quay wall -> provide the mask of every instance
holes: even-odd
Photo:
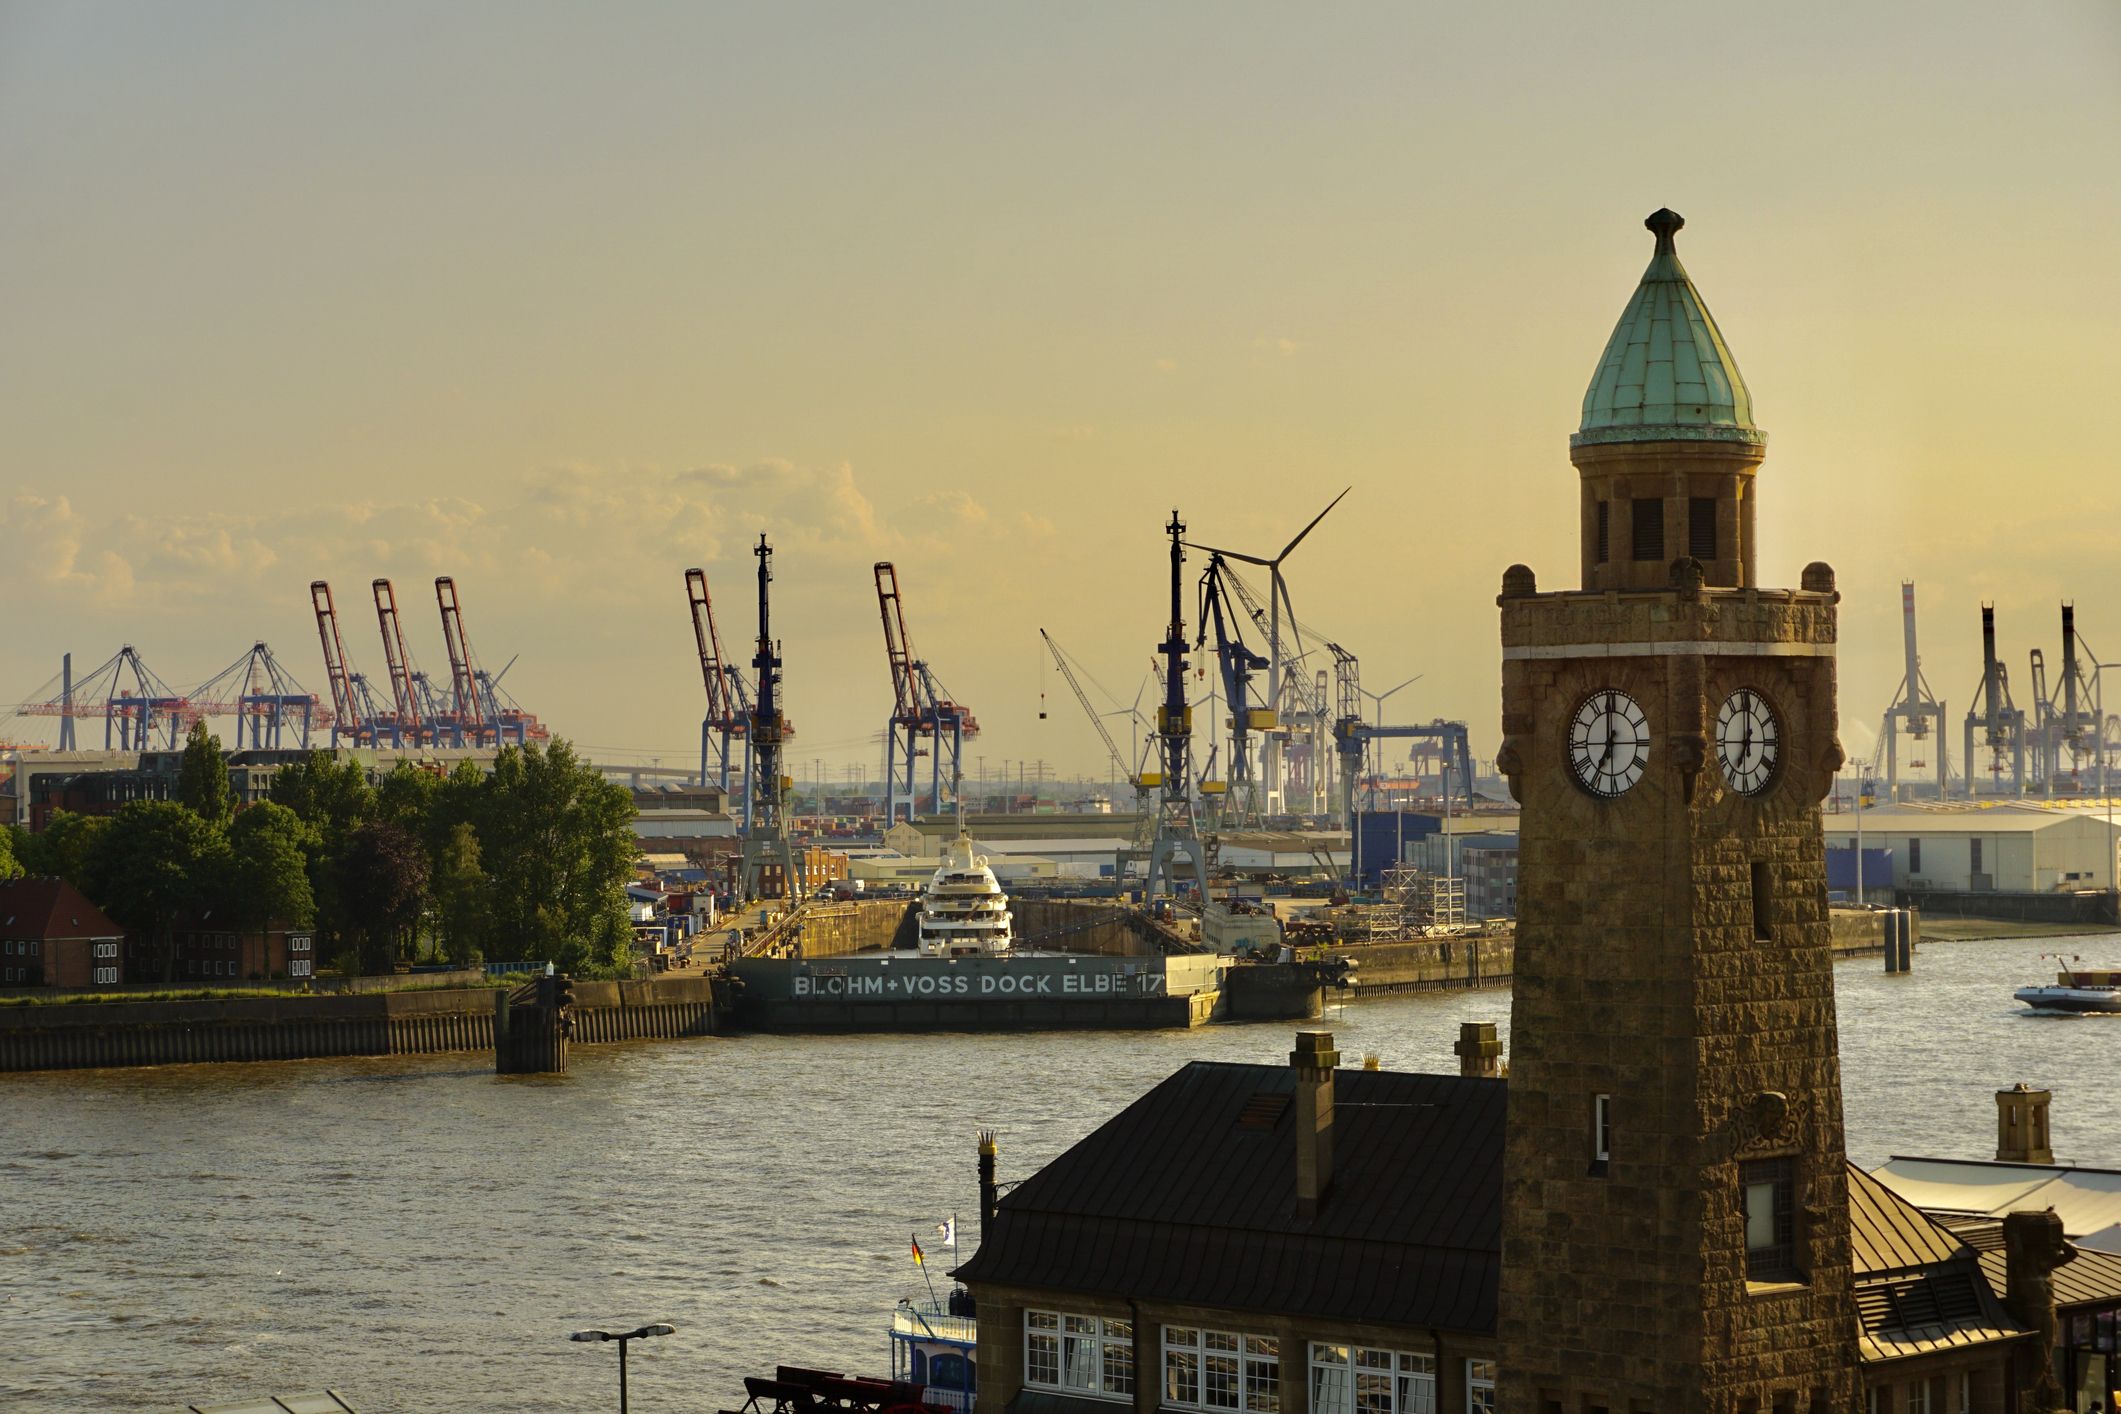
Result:
[[[1830,946],[1835,957],[1883,956],[1886,911],[1881,909],[1831,908],[1829,912]],[[1911,941],[1918,947],[1921,939],[1921,913],[1915,910],[1910,917]]]
[[[1436,990],[1509,987],[1513,974],[1514,934],[1500,933],[1445,938],[1338,944],[1320,950],[1328,956],[1348,958],[1357,964],[1351,976],[1355,997]]]
[[[69,1003],[0,1007],[0,1072],[51,1069],[492,1051],[495,987],[459,990],[177,1001]],[[703,977],[634,982],[577,982],[574,1042],[578,1044],[712,1034],[715,1028],[713,983]]]

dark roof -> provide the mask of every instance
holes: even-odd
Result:
[[[98,939],[122,938],[125,932],[72,885],[58,878],[38,877],[0,882],[0,936],[11,940]]]
[[[1848,1168],[1852,1258],[1861,1355],[1865,1361],[1888,1361],[1932,1353],[1938,1350],[2020,1339],[2027,1334],[2003,1309],[1984,1274],[1981,1254],[1957,1235],[1853,1165]]]
[[[2066,1313],[2079,1308],[2092,1309],[2121,1308],[2121,1255],[2077,1246],[2075,1259],[2052,1271],[2051,1280],[2058,1309]],[[1982,1267],[1994,1289],[2004,1291],[2007,1281],[2007,1256],[1999,1247],[1985,1250],[1980,1253]],[[1997,1229],[2000,1245],[2000,1226],[1998,1222]]]
[[[1495,1327],[1506,1084],[1499,1080],[1356,1070],[1335,1071],[1334,1181],[1315,1219],[1296,1215],[1293,1072],[1289,1067],[1194,1062],[1163,1082],[1006,1196],[976,1256],[957,1270],[970,1282],[1085,1292],[1123,1291],[1134,1297],[1272,1313],[1485,1331]]]

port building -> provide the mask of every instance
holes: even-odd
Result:
[[[1861,841],[1866,850],[1890,848],[1891,885],[1902,893],[1942,895],[2050,894],[2110,889],[2121,852],[2121,814],[2110,821],[2101,807],[2092,809],[2013,802],[2005,804],[1878,807],[1861,812]],[[1825,839],[1830,850],[1850,850],[1858,845],[1858,815],[1849,812],[1824,816]],[[1866,891],[1876,884],[1866,859]]]

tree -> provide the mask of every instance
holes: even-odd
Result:
[[[22,863],[18,860],[15,845],[17,827],[8,825],[0,828],[0,880],[8,880],[22,876],[26,871]]]
[[[208,823],[216,826],[225,825],[234,809],[226,755],[218,739],[209,732],[204,721],[192,725],[181,759],[178,781],[177,799]]]
[[[18,860],[29,873],[37,876],[62,878],[93,897],[90,885],[91,864],[100,847],[100,841],[111,825],[110,817],[84,816],[73,812],[57,811],[50,818],[44,831],[34,834],[22,833],[17,836]]]
[[[424,836],[443,779],[432,772],[416,768],[410,763],[400,762],[375,791],[375,818],[395,824],[416,836]]]
[[[270,795],[272,800],[290,808],[316,831],[327,847],[337,842],[358,825],[376,815],[376,795],[358,761],[338,762],[330,752],[317,750],[303,760],[281,768],[274,777]]]
[[[162,981],[174,977],[174,927],[181,914],[206,902],[213,872],[220,867],[228,845],[221,832],[186,805],[173,801],[141,800],[124,804],[97,838],[87,865],[87,892],[112,918],[154,943],[160,953]]]
[[[480,850],[477,834],[469,822],[458,822],[437,854],[431,876],[431,886],[442,947],[449,961],[458,966],[471,966],[482,959],[489,911],[489,881],[481,865]]]
[[[630,793],[605,779],[560,739],[548,747],[502,748],[487,786],[480,852],[492,884],[493,950],[506,958],[548,959],[571,971],[617,971],[629,965],[631,932],[623,891],[639,848],[632,829],[634,810]]]
[[[222,907],[245,928],[263,931],[275,922],[287,928],[309,928],[316,922],[316,906],[309,876],[307,844],[310,832],[297,815],[288,808],[266,800],[239,813],[228,832],[229,846]]]
[[[336,864],[343,920],[356,937],[361,970],[367,974],[392,971],[404,943],[419,921],[427,904],[428,866],[426,854],[416,837],[396,824],[376,820],[359,826],[349,836]]]

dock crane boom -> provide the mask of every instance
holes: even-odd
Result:
[[[1198,647],[1204,647],[1211,628],[1216,644],[1216,657],[1230,714],[1228,793],[1232,803],[1224,823],[1256,825],[1262,807],[1254,774],[1250,743],[1252,733],[1272,731],[1279,722],[1274,708],[1255,706],[1251,694],[1253,674],[1270,667],[1268,659],[1249,648],[1240,631],[1240,604],[1232,604],[1222,553],[1212,553],[1201,581]]]
[[[961,779],[962,742],[979,734],[978,721],[940,686],[926,662],[912,653],[896,570],[892,562],[875,562],[873,570],[894,696],[893,709],[886,728],[886,822],[895,821],[902,800],[910,819],[918,802],[914,774],[917,757],[927,753],[931,760],[930,804],[940,812],[945,778],[954,793]],[[932,739],[933,749],[924,753],[919,742],[924,737]]]
[[[691,616],[707,700],[707,711],[702,721],[700,780],[703,786],[712,779],[727,797],[730,791],[732,738],[745,741],[743,777],[748,784],[751,772],[749,725],[750,701],[739,666],[725,660],[704,569],[691,567],[685,573]]]
[[[423,725],[419,700],[409,656],[406,649],[392,583],[387,577],[372,580],[372,591],[385,653],[395,710],[392,725],[393,735],[403,744],[416,746],[428,744],[433,738],[432,728]]]
[[[355,745],[374,745],[374,723],[364,717],[339,627],[335,604],[329,583],[320,579],[312,582],[310,588],[332,700],[331,742],[335,748],[343,735]]]

